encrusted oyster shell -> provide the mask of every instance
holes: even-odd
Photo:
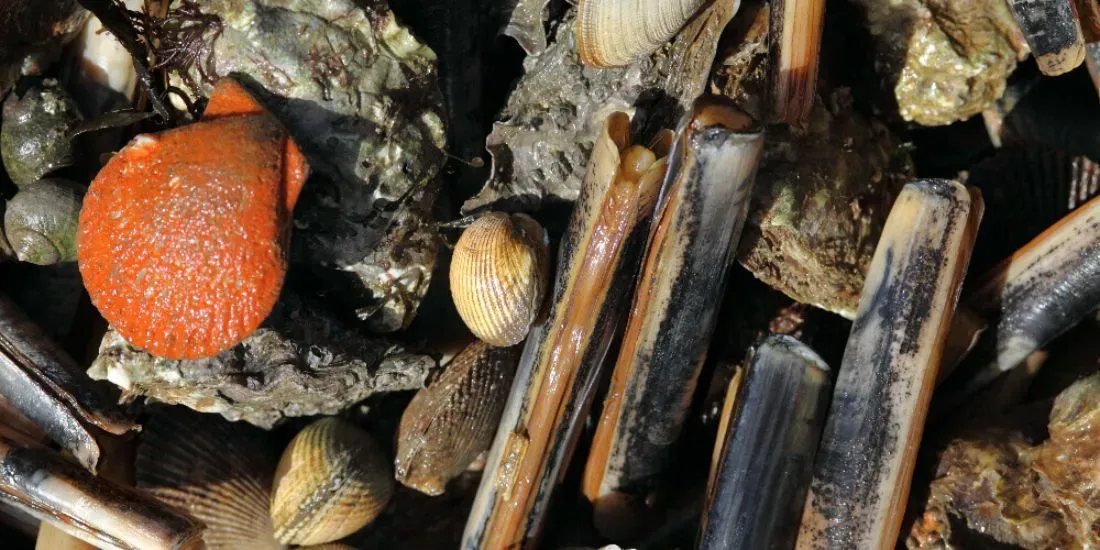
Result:
[[[174,77],[174,84],[186,89],[193,83],[201,94],[208,94],[217,78],[232,74],[240,76],[287,127],[308,158],[316,175],[305,187],[295,215],[294,261],[354,273],[366,291],[356,306],[375,314],[370,325],[381,332],[406,327],[427,287],[435,258],[434,232],[429,215],[438,192],[438,173],[445,160],[442,98],[437,85],[436,55],[404,29],[382,1],[358,2],[351,0],[200,0],[201,12],[218,16],[220,25],[210,25],[203,38],[209,44],[203,56],[186,71],[187,78]]]
[[[366,337],[325,313],[324,308],[285,291],[273,313],[259,329],[238,345],[213,357],[194,360],[170,360],[153,356],[130,345],[113,330],[107,332],[101,344],[99,356],[87,372],[94,379],[111,381],[123,390],[122,401],[130,401],[143,396],[167,403],[184,405],[201,412],[218,413],[230,420],[243,420],[260,427],[270,428],[286,417],[336,414],[375,393],[420,389],[435,363],[432,358],[410,352],[394,342]]]

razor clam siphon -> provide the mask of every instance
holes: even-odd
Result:
[[[1100,306],[1100,197],[1096,197],[1059,221],[1001,263],[986,272],[961,306],[952,327],[949,349],[955,354],[944,358],[942,369],[958,368],[948,381],[962,380],[962,387],[937,397],[936,406],[948,407],[985,386],[1004,372],[1018,365],[1031,353],[1043,347]]]
[[[637,513],[629,503],[642,500],[666,467],[671,448],[681,432],[715,323],[728,271],[743,226],[758,162],[763,148],[763,134],[760,125],[723,96],[707,96],[697,100],[692,113],[685,116],[672,152],[655,222],[651,230],[644,263],[609,390],[585,470],[583,486],[585,495],[593,505],[598,530],[615,533]]]
[[[665,153],[630,144],[630,118],[622,111],[610,114],[591,154],[584,183],[560,249],[557,275],[549,315],[529,335],[463,536],[461,547],[493,549],[533,544],[542,529],[543,516],[563,468],[571,456],[581,424],[587,415],[604,358],[628,302],[629,290],[636,274],[642,246],[666,166]]]
[[[81,465],[94,473],[100,454],[97,428],[113,434],[122,434],[137,427],[134,423],[123,417],[101,387],[87,378],[76,363],[17,308],[7,296],[0,295],[0,391],[9,401],[13,407],[41,426],[51,439],[73,454]]]
[[[1072,0],[1009,0],[1009,5],[1025,37],[1040,70],[1047,76],[1057,76],[1073,70],[1085,60],[1085,46],[1081,26]]]
[[[897,540],[927,410],[951,317],[968,263],[982,208],[980,194],[948,180],[924,180],[905,185],[890,213],[875,253],[844,355],[814,469],[814,477],[807,500],[796,548],[802,549],[891,549]]]
[[[23,447],[0,436],[0,500],[16,507],[43,521],[48,521],[66,533],[102,548],[132,550],[177,550],[202,548],[201,533],[204,528],[202,524],[162,504],[146,494],[93,475],[47,449]]]
[[[804,501],[811,477],[814,457],[828,407],[831,385],[828,366],[808,346],[786,335],[772,335],[754,353],[749,367],[731,381],[718,434],[698,546],[702,550],[734,548],[757,549],[788,548],[793,546]]]

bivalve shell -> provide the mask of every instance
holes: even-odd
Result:
[[[393,494],[395,485],[392,469],[378,445],[368,434],[343,419],[331,417],[315,422],[300,432],[284,452],[276,470],[270,511],[277,539],[285,544],[306,545],[326,543],[338,540],[357,531],[371,522],[383,511]]]
[[[462,319],[474,335],[490,345],[504,347],[515,345],[524,339],[536,317],[546,292],[549,275],[549,242],[545,230],[532,218],[524,214],[509,214],[494,212],[483,216],[466,229],[456,244],[450,269],[450,281],[453,300]]]
[[[581,0],[577,20],[577,48],[581,60],[586,66],[609,67],[625,66],[656,51],[669,41],[706,2],[702,0]]]

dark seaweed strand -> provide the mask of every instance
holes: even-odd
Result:
[[[1100,215],[1075,233],[1070,239],[1087,240],[1089,244],[1078,251],[1063,250],[1070,245],[1065,242],[1047,251],[1034,261],[1039,262],[1048,257],[1057,257],[1056,269],[1028,276],[1024,284],[1008,284],[999,305],[1000,318],[992,320],[996,323],[995,329],[985,331],[979,338],[974,350],[965,361],[959,373],[973,373],[974,377],[967,383],[964,393],[969,393],[983,387],[1004,372],[1015,367],[1032,352],[1042,347],[1075,325],[1092,311],[1100,307]]]
[[[1013,13],[1025,35],[1029,45],[1036,56],[1055,54],[1077,43],[1083,42],[1077,21],[1077,16],[1070,0],[1011,0],[1010,4]]]
[[[629,457],[623,464],[623,478],[628,484],[619,489],[632,493],[646,493],[656,481],[655,477],[666,468],[670,448],[678,437],[687,413],[685,405],[691,398],[712,332],[720,295],[724,291],[731,255],[739,240],[755,172],[755,167],[742,181],[730,182],[731,189],[704,185],[703,176],[710,169],[698,154],[674,153],[681,171],[690,171],[691,177],[668,191],[684,195],[669,232],[693,244],[682,250],[684,272],[673,281],[668,303],[670,309],[664,313],[651,355],[641,352],[633,359],[636,365],[646,365],[644,377],[637,377],[628,384],[623,399],[624,409],[637,412],[639,421],[630,426],[619,426],[623,432],[617,438],[628,443],[627,447],[612,451]],[[717,127],[702,129],[689,143],[677,142],[676,147],[689,146],[695,151],[738,145],[746,140],[746,135]],[[739,212],[710,208],[713,218],[702,219],[708,201],[719,201],[725,204],[738,204]]]
[[[882,483],[881,475],[901,446],[899,418],[913,411],[894,410],[891,395],[903,390],[908,395],[920,389],[912,386],[913,378],[922,374],[898,370],[898,365],[911,366],[897,356],[912,356],[922,345],[921,337],[935,300],[937,281],[942,268],[948,260],[947,242],[941,241],[932,245],[925,242],[907,254],[891,246],[880,252],[886,255],[881,283],[868,296],[865,288],[863,305],[853,324],[837,382],[829,415],[816,460],[812,490],[815,496],[814,510],[829,526],[826,531],[812,534],[816,546],[836,548],[858,548],[858,534],[873,531],[876,526],[867,524],[868,518],[852,517],[852,508],[873,509],[880,505],[877,490]],[[922,190],[946,201],[953,198],[947,181],[932,180],[919,185]],[[881,327],[904,327],[903,331],[884,329],[881,341],[863,343],[862,333]],[[949,216],[943,234],[950,235],[958,221],[956,216]],[[852,417],[862,411],[858,419]]]

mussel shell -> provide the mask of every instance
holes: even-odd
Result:
[[[269,507],[276,450],[269,442],[264,432],[243,423],[231,423],[215,416],[199,414],[179,407],[171,407],[155,414],[144,426],[136,460],[136,485],[164,503],[178,508],[207,525],[202,537],[208,549],[272,550],[284,547],[274,539]]]
[[[522,347],[497,348],[476,340],[460,352],[447,366],[443,374],[430,385],[419,391],[404,411],[399,428],[395,464],[396,477],[402,484],[433,496],[441,494],[447,482],[464,471],[480,453],[488,450],[503,412]]]
[[[491,345],[503,347],[515,345],[524,339],[536,317],[546,292],[549,276],[549,244],[546,232],[535,220],[524,214],[510,215],[494,211],[481,217],[466,229],[456,244],[450,270],[451,291],[459,314],[475,336]]]
[[[18,260],[39,265],[50,265],[58,263],[76,261],[77,255],[75,240],[82,201],[85,189],[75,182],[59,179],[42,179],[22,187],[9,202],[4,213],[4,232]]]
[[[276,539],[286,544],[308,545],[335,541],[353,533],[373,521],[384,509],[392,496],[395,486],[392,468],[376,442],[364,431],[342,419],[330,417],[315,422],[300,432],[291,442],[283,454],[276,471],[270,510]]]

